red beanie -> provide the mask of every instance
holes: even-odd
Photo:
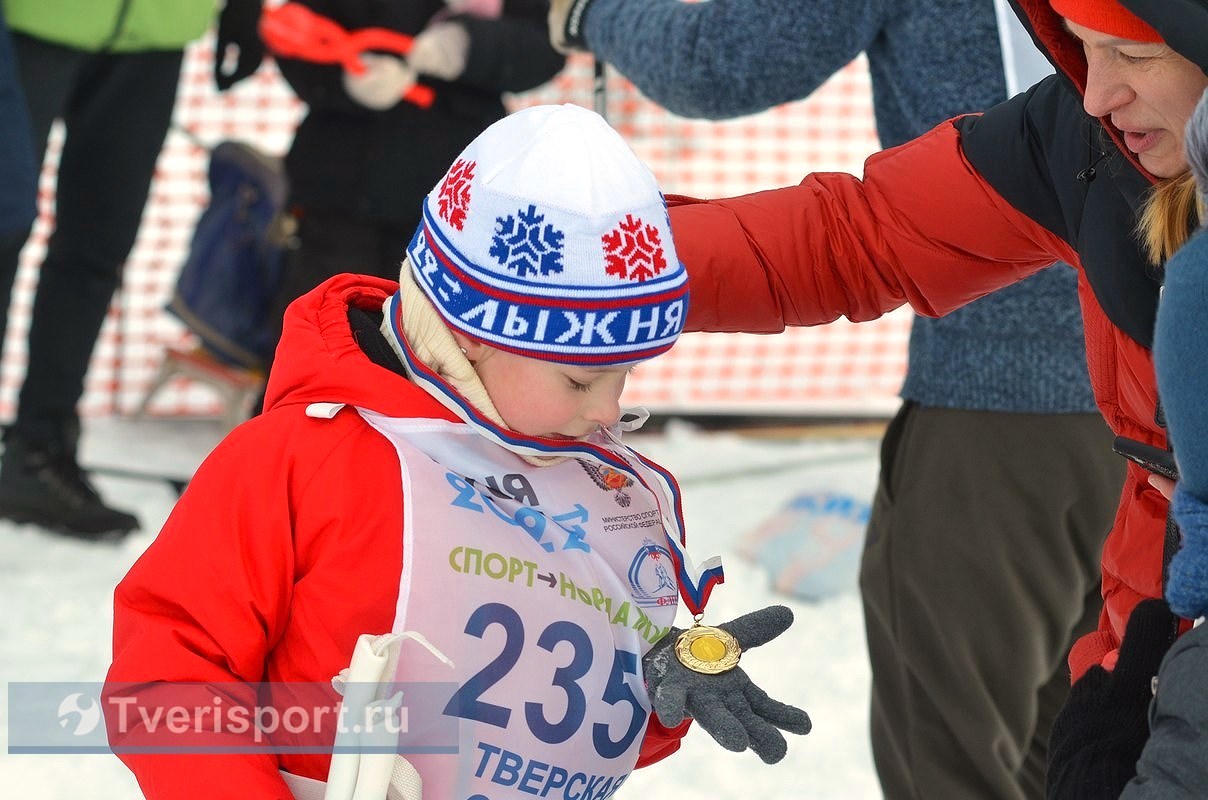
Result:
[[[1133,41],[1155,43],[1164,41],[1161,35],[1150,25],[1127,9],[1116,0],[1050,0],[1053,10],[1065,19],[1087,28],[1113,36]]]

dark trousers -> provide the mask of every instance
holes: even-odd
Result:
[[[324,211],[296,210],[297,226],[296,241],[285,257],[280,287],[269,316],[274,342],[280,338],[282,318],[289,304],[329,278],[342,273],[357,273],[397,280],[408,245],[418,223],[419,207],[418,203],[416,209],[417,218],[414,222],[392,223]]]
[[[872,673],[871,736],[878,776],[887,800],[1022,800],[1043,797],[1048,732],[1070,686],[1066,659],[1072,640],[1095,627],[1101,604],[1099,591],[1101,547],[1113,519],[1124,474],[1124,461],[1110,450],[1111,436],[1103,420],[1095,414],[1040,415],[924,408],[908,403],[894,420],[883,440],[881,477],[869,527],[860,580]]]
[[[155,166],[172,117],[183,51],[94,55],[17,34],[13,36],[18,67],[30,112],[33,142],[39,164],[44,156],[50,129],[56,117],[62,119],[67,130],[55,186],[56,220],[39,276],[28,340],[28,370],[20,392],[18,410],[8,434],[38,443],[72,445],[78,426],[77,409],[90,359],[126,259],[135,241]],[[0,240],[0,296],[10,299],[21,249],[29,231]],[[0,338],[7,326],[9,302],[0,303]]]
[[[7,236],[27,229],[32,223],[36,212],[37,170],[33,160],[27,108],[19,82],[11,37],[4,16],[3,4],[0,2],[0,148],[0,236]]]

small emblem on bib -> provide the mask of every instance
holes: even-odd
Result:
[[[634,485],[634,481],[622,472],[607,466],[594,464],[582,459],[576,459],[593,481],[601,490],[615,492],[614,499],[621,507],[628,507],[631,502],[631,496],[623,490]]]

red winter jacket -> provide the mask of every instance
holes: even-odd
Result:
[[[1025,16],[1060,72],[983,115],[958,118],[905,145],[871,156],[861,180],[846,174],[813,174],[797,186],[714,202],[671,196],[671,218],[678,254],[689,271],[692,296],[687,325],[691,330],[777,332],[789,325],[819,325],[843,316],[857,322],[872,319],[907,302],[923,315],[938,316],[1060,260],[1077,266],[1091,382],[1102,413],[1115,433],[1165,447],[1165,432],[1155,423],[1156,391],[1150,349],[1160,274],[1147,264],[1134,235],[1136,211],[1153,180],[1124,148],[1110,120],[1089,118],[1080,106],[1087,68],[1080,49],[1044,0],[1022,0]],[[1092,664],[1112,666],[1126,620],[1139,599],[1162,595],[1161,570],[1167,501],[1147,483],[1145,472],[1130,464],[1117,513],[1102,556],[1104,608],[1098,630],[1078,641],[1069,658],[1075,680]],[[1208,66],[1208,3],[1184,4],[1176,11],[1163,0],[1134,0],[1129,7],[1155,24],[1174,48],[1203,68]]]
[[[395,417],[454,419],[443,406],[400,374],[372,363],[354,339],[347,314],[351,305],[376,314],[398,285],[368,276],[341,275],[324,284],[290,306],[267,394],[267,412],[234,430],[205,460],[158,536],[118,586],[115,595],[114,656],[107,678],[106,719],[113,748],[136,745],[146,733],[136,725],[121,732],[112,698],[128,692],[116,684],[155,682],[205,682],[251,705],[256,701],[243,683],[269,682],[325,684],[349,663],[358,634],[391,631],[400,583],[403,514],[399,459],[392,445],[349,407],[324,420],[305,415],[308,404],[326,402],[354,405]],[[150,800],[291,800],[278,769],[323,781],[331,758],[326,754],[279,754],[180,755],[120,753]],[[688,725],[670,731],[651,718],[637,766],[644,766],[676,751]],[[286,688],[274,685],[259,704],[271,704]],[[224,740],[232,745],[253,743],[249,735]]]

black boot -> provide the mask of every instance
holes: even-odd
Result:
[[[40,447],[11,436],[6,441],[0,464],[0,517],[19,523],[30,523],[57,533],[88,540],[109,540],[122,538],[139,527],[138,519],[131,514],[106,506],[76,461],[74,453],[65,449]]]

